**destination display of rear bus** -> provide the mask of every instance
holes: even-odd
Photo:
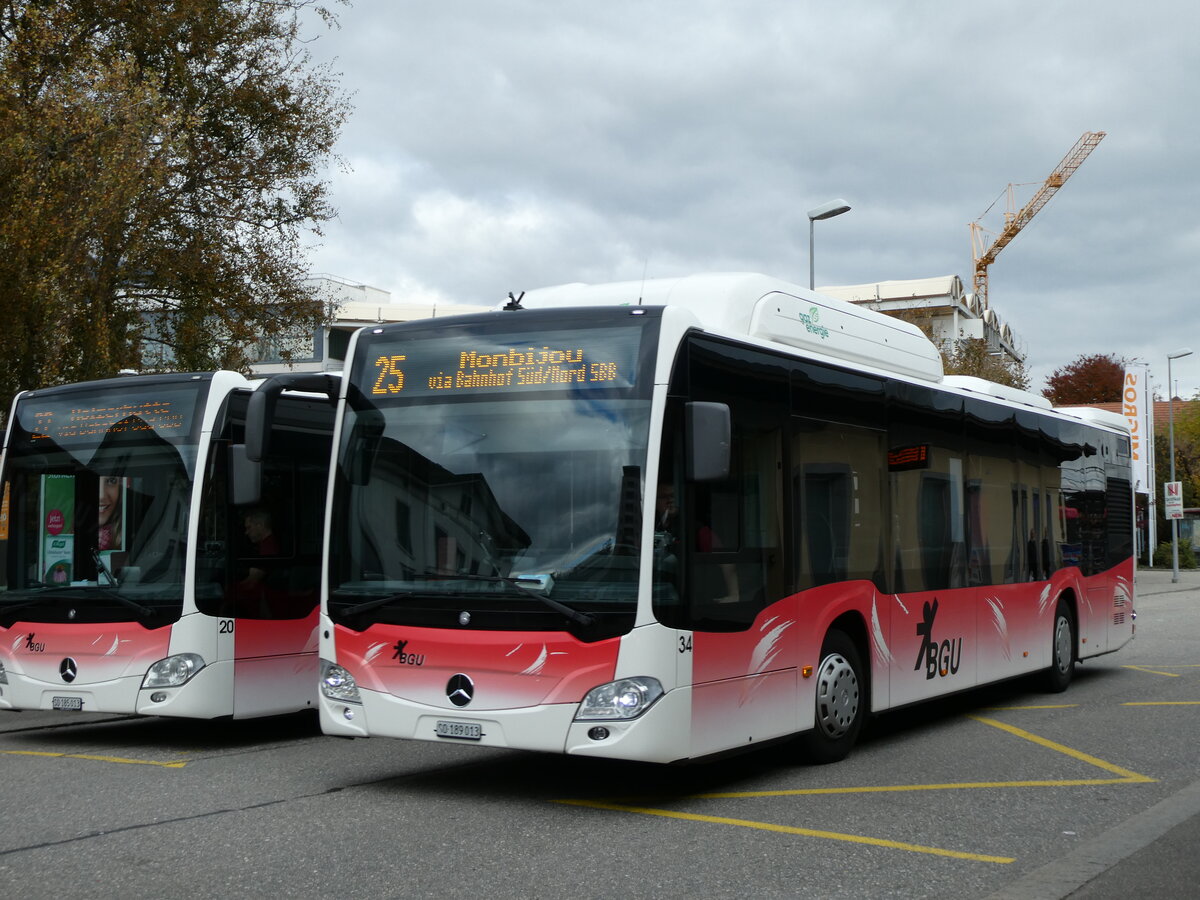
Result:
[[[762,275],[723,275],[529,291],[514,310],[363,329],[354,342],[335,433],[320,643],[322,728],[331,735],[391,737],[664,762],[698,758],[796,735],[804,758],[828,762],[849,753],[866,715],[1021,675],[1037,675],[1049,690],[1065,690],[1077,661],[1121,648],[1133,635],[1133,511],[1129,437],[1121,419],[1096,411],[1054,411],[1040,397],[974,379],[943,376],[938,351],[915,327]]]

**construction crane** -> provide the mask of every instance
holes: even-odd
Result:
[[[1081,137],[1050,174],[1025,206],[1016,212],[1014,198],[1014,185],[1010,183],[1007,188],[1008,203],[1004,227],[986,247],[984,230],[977,220],[969,225],[971,233],[974,262],[973,288],[975,297],[981,310],[988,309],[988,268],[995,260],[1000,251],[1007,245],[1063,185],[1105,136],[1105,131],[1093,132],[1087,131]]]

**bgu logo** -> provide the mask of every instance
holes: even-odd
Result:
[[[41,653],[45,651],[45,641],[34,641],[35,634],[31,632],[27,635],[25,643],[25,649],[29,650],[30,652]]]
[[[962,638],[943,640],[940,644],[933,638],[933,627],[939,604],[935,597],[931,604],[925,601],[923,608],[923,621],[916,626],[916,632],[922,639],[914,671],[918,671],[924,663],[926,679],[932,679],[936,676],[946,677],[957,673],[961,662]]]
[[[393,648],[394,651],[392,659],[397,661],[401,665],[417,666],[418,667],[423,665],[425,660],[425,655],[407,652],[405,649],[409,641],[405,640],[397,640]]]

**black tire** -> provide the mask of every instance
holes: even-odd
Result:
[[[859,653],[853,641],[843,632],[832,629],[826,636],[822,647],[820,664],[814,674],[816,698],[815,727],[799,737],[801,751],[806,761],[817,764],[827,764],[844,759],[854,746],[866,715],[866,683]]]
[[[1064,599],[1059,598],[1055,612],[1052,635],[1051,664],[1044,677],[1044,689],[1051,693],[1060,693],[1066,690],[1072,679],[1075,660],[1076,632],[1075,622],[1070,607]]]

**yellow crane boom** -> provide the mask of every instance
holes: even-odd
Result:
[[[973,288],[976,299],[985,310],[988,306],[988,268],[1002,250],[1063,185],[1105,136],[1104,131],[1094,132],[1089,131],[1084,133],[1046,179],[1033,196],[1019,211],[1014,211],[1013,183],[1008,185],[1008,208],[1005,214],[1005,225],[990,243],[985,246],[985,231],[977,220],[969,225],[971,233],[974,262]]]

